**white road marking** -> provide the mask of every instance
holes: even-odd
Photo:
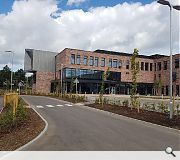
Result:
[[[40,105],[36,106],[38,108],[45,108],[42,106],[38,106]]]
[[[64,104],[67,106],[72,106],[74,105],[68,104]]]
[[[55,106],[62,107],[63,107],[63,105],[57,105]]]
[[[51,108],[55,107],[52,105],[46,105],[47,107]]]

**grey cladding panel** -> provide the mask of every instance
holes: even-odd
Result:
[[[43,51],[37,51],[35,50],[33,54],[33,66],[34,70],[41,71],[49,71],[54,72],[55,70],[55,55],[58,53]]]

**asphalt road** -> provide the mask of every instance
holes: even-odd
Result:
[[[3,106],[3,98],[4,97],[0,96],[0,112]]]
[[[100,112],[97,112],[73,105],[71,107],[70,103],[44,97],[22,96],[33,107],[46,119],[49,125],[46,133],[39,139],[23,150],[44,151],[75,151],[73,150],[80,151],[132,151],[160,151],[164,150],[168,146],[174,147],[174,150],[180,150],[180,132],[170,129],[129,119],[123,117],[117,118],[111,116]]]

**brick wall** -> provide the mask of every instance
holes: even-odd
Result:
[[[130,56],[127,56],[115,55],[96,53],[96,52],[77,50],[75,49],[65,49],[56,56],[56,78],[59,79],[60,72],[59,71],[61,68],[61,63],[65,64],[64,65],[64,67],[73,68],[87,69],[96,70],[100,70],[104,71],[108,69],[108,65],[110,57],[112,59],[122,60],[122,67],[120,68],[110,68],[110,71],[119,72],[121,72],[121,81],[124,82],[131,82],[131,77],[130,65],[128,70],[127,68],[126,70],[126,62],[128,59],[130,63]],[[153,83],[154,81],[154,68],[151,72],[149,68],[149,71],[142,71],[140,70],[137,81],[140,83]],[[73,64],[71,64],[71,54],[80,55],[81,59],[81,65]],[[90,56],[97,57],[99,58],[98,65],[98,67],[94,66],[90,66],[89,63]],[[144,62],[153,63],[153,59],[142,58],[138,58],[137,61],[142,62]],[[86,66],[84,65],[83,58],[84,56],[88,56],[88,65]],[[106,59],[105,63],[105,67],[101,67],[101,58],[105,58]]]
[[[55,74],[51,72],[42,72],[38,71],[37,73],[36,71],[36,83],[34,84],[33,85],[32,91],[35,93],[50,93],[51,89],[51,81],[54,80],[55,76]]]

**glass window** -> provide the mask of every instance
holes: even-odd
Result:
[[[154,63],[154,71],[156,71],[156,63]]]
[[[126,63],[126,69],[129,69],[129,60],[127,60]]]
[[[141,62],[141,70],[144,70],[144,62]]]
[[[90,56],[90,66],[93,66],[94,64],[94,57]]]
[[[179,95],[180,92],[179,87],[180,89],[179,85],[176,85],[176,95],[180,96]]]
[[[71,64],[75,64],[75,54],[71,54]]]
[[[170,95],[169,94],[169,90],[167,89],[170,87],[166,86],[166,96]]]
[[[117,59],[114,59],[113,62],[113,67],[116,68],[118,67]]]
[[[164,70],[167,70],[167,61],[164,61]]]
[[[179,68],[179,59],[175,59],[175,68]]]
[[[146,62],[145,65],[145,71],[148,71],[149,69],[149,63]]]
[[[88,56],[84,56],[84,65],[88,65]]]
[[[95,66],[98,67],[98,57],[95,57]]]
[[[76,64],[80,65],[80,55],[77,55],[76,60]]]
[[[162,70],[161,69],[161,62],[158,62],[158,71]]]
[[[76,69],[72,68],[74,69],[71,69],[71,77],[76,77]]]
[[[122,60],[119,60],[118,68],[119,66],[119,68],[122,67]]]
[[[76,77],[80,77],[80,69],[78,68],[76,68]]]
[[[113,68],[112,67],[112,59],[109,59],[109,67]]]
[[[153,64],[151,63],[150,63],[150,71],[154,70],[153,69],[152,66],[153,68]]]
[[[177,78],[177,73],[175,72],[173,72],[172,75],[173,82],[175,82]]]
[[[105,58],[101,58],[101,67],[105,67]]]
[[[161,74],[157,75],[159,76],[159,80],[161,80]]]

